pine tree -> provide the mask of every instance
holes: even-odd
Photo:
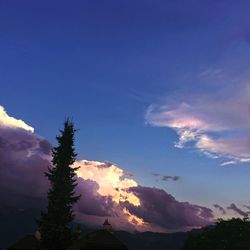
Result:
[[[64,124],[64,129],[60,131],[60,135],[56,137],[59,146],[53,148],[52,153],[52,165],[45,174],[50,182],[51,186],[48,192],[48,199],[47,212],[41,214],[41,218],[38,224],[41,236],[41,243],[43,248],[51,250],[62,250],[67,249],[71,242],[73,237],[73,233],[71,227],[71,223],[74,217],[72,206],[79,200],[80,196],[75,196],[76,179],[76,175],[75,171],[79,168],[73,168],[72,165],[75,162],[77,154],[75,153],[74,142],[74,135],[75,131],[73,123],[67,119]]]

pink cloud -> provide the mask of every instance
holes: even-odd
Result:
[[[226,88],[212,94],[191,94],[185,97],[176,98],[176,100],[158,105],[151,105],[146,112],[145,117],[147,123],[153,126],[166,127],[173,129],[177,132],[179,139],[174,146],[181,148],[185,147],[188,143],[202,152],[209,156],[217,158],[217,157],[228,158],[227,164],[241,162],[250,162],[250,156],[249,148],[250,144],[250,84],[239,84],[237,89]]]

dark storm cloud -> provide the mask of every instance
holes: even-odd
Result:
[[[217,204],[214,204],[214,207],[220,211],[224,216],[226,213],[225,209],[221,206]]]
[[[78,180],[77,192],[82,195],[82,201],[80,200],[76,206],[78,212],[83,213],[87,215],[106,216],[110,216],[114,205],[112,200],[111,197],[107,196],[102,196],[97,192],[99,188],[99,186],[95,181],[91,180],[85,180],[79,177]]]
[[[232,210],[240,215],[244,217],[247,217],[249,213],[244,211],[239,208],[233,203],[228,207],[227,208],[227,209]]]
[[[146,222],[156,224],[166,229],[172,230],[177,229],[185,230],[189,229],[193,227],[197,227],[204,226],[210,224],[213,220],[213,214],[211,209],[204,207],[196,205],[191,204],[187,202],[179,202],[172,196],[161,189],[148,187],[139,186],[137,187],[130,188],[130,191],[134,193],[139,198],[141,202],[141,206],[134,206],[131,204],[125,202],[124,205],[132,213],[141,218]]]
[[[52,148],[50,144],[47,140],[41,140],[39,143],[40,148],[41,152],[43,152],[45,154],[50,155],[51,150]]]
[[[39,137],[32,133],[20,128],[8,128],[0,127],[0,193],[9,192],[15,192],[18,194],[22,194],[33,197],[42,196],[45,194],[48,186],[48,182],[44,177],[44,172],[50,164],[48,160],[50,156],[41,148],[40,143],[42,141]]]

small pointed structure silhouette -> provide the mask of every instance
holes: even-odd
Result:
[[[111,232],[112,232],[112,227],[108,220],[109,219],[106,219],[103,224],[103,229],[108,231]]]

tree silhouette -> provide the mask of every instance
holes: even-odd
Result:
[[[42,248],[53,250],[64,250],[69,246],[73,238],[73,234],[70,223],[73,221],[74,216],[72,206],[79,200],[80,196],[75,196],[76,179],[76,175],[75,171],[79,168],[73,168],[72,165],[75,162],[77,154],[75,153],[74,142],[74,135],[75,131],[73,123],[68,118],[64,123],[64,129],[60,131],[60,135],[56,137],[59,146],[53,148],[52,153],[52,165],[45,174],[51,185],[47,197],[48,199],[47,212],[41,214],[41,218],[38,224],[41,236],[41,242]]]
[[[250,250],[250,221],[246,218],[242,219],[238,218],[234,218],[230,220],[219,220],[215,226],[210,228],[205,229],[203,232],[197,234],[191,233],[190,234],[182,250],[242,250]]]

